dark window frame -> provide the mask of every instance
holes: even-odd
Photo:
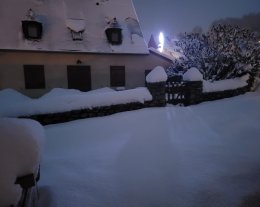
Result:
[[[125,66],[110,66],[110,86],[113,87],[125,87],[126,83],[125,72]],[[122,73],[123,75],[122,77],[121,75]],[[121,76],[121,78],[119,77]]]
[[[91,70],[91,66],[89,65],[67,65],[67,73],[68,89],[77,89],[83,91],[88,91],[92,89],[92,83]],[[87,73],[86,79],[79,80],[78,78],[82,77],[85,73],[85,76]],[[80,74],[81,72],[81,76],[79,76],[76,74]],[[87,78],[87,82],[86,80]]]
[[[42,32],[43,28],[42,27],[42,23],[36,21],[32,21],[26,20],[27,21],[22,21],[22,27],[24,38],[31,40],[31,39],[33,40],[37,40],[42,38]],[[32,29],[36,29],[36,34],[34,35],[30,34],[30,28]]]
[[[108,42],[113,45],[118,45],[122,44],[122,29],[120,28],[107,28],[105,31],[107,38]],[[114,38],[117,37],[116,39]]]
[[[24,72],[24,77],[25,89],[45,89],[46,87],[45,78],[45,74],[44,65],[25,65],[23,66]]]

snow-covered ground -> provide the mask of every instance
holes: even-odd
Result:
[[[46,143],[41,164],[41,179],[39,183],[40,199],[37,206],[44,207],[69,207],[73,206],[82,207],[166,207],[237,207],[244,197],[260,190],[260,109],[260,91],[232,98],[204,103],[189,107],[173,107],[153,108],[121,113],[105,117],[94,118],[53,125],[46,126]]]

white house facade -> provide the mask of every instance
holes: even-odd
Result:
[[[36,97],[41,95],[53,88],[74,88],[85,91],[102,87],[117,87],[132,88],[145,85],[145,71],[159,65],[166,66],[170,64],[171,60],[150,52],[143,37],[135,10],[131,0],[57,0],[53,1],[43,0],[0,0],[0,7],[0,89],[9,88],[15,89],[32,97]]]

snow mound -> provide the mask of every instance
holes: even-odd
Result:
[[[46,99],[60,96],[69,95],[79,94],[83,93],[79,90],[75,89],[69,89],[59,88],[55,88],[53,89],[47,93],[40,97],[40,99]]]
[[[0,98],[1,106],[5,105],[6,104],[12,104],[21,102],[30,100],[30,98],[22,94],[15,90],[8,88],[6,89],[0,90]]]
[[[199,70],[197,68],[193,67],[189,69],[189,71],[188,69],[186,73],[184,73],[183,78],[184,81],[201,81],[203,80],[203,76]]]
[[[149,83],[164,82],[166,81],[168,77],[163,67],[162,66],[158,66],[154,68],[146,77],[146,81]]]
[[[44,132],[44,128],[37,122],[32,120],[23,119],[7,118],[0,118],[0,165],[0,206],[5,206],[16,205],[21,196],[22,189],[21,189],[20,185],[14,184],[18,176],[22,176],[33,173],[36,175],[38,168],[40,160],[40,156],[42,152],[42,148],[45,136]]]
[[[107,87],[102,87],[104,88],[101,88],[93,90],[86,92],[88,94],[93,94],[104,93],[111,92],[115,92],[115,90],[111,88]]]
[[[79,90],[75,89],[70,89],[58,88],[54,88],[50,91],[39,98],[40,99],[46,99],[58,97],[62,96],[75,95],[81,95],[85,94],[86,95],[99,93],[103,93],[110,92],[114,91],[114,90],[108,87],[103,87],[105,88],[101,88],[93,90],[87,92],[83,92]]]
[[[214,92],[219,91],[230,90],[240,88],[248,85],[248,83],[247,82],[250,76],[248,74],[239,78],[231,79],[222,80],[213,82],[205,81],[203,81],[203,92]]]

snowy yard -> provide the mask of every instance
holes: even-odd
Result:
[[[41,179],[39,183],[40,196],[39,207],[69,207],[73,206],[82,207],[179,207],[232,207],[239,206],[244,197],[260,191],[260,109],[260,91],[236,97],[189,107],[172,107],[154,108],[122,113],[100,118],[94,118],[75,121],[62,124],[45,126],[47,138],[41,166]]]

